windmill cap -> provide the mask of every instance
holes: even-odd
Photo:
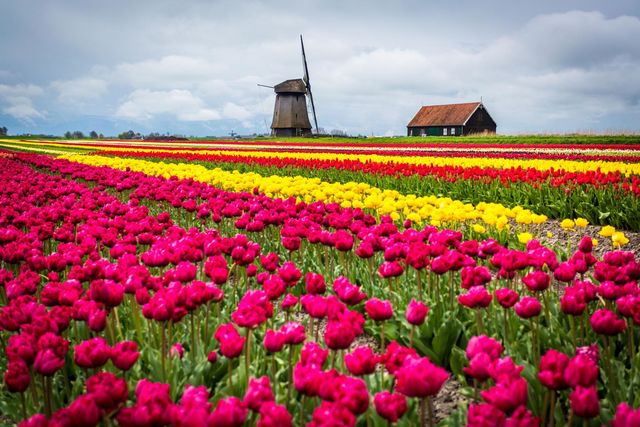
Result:
[[[292,80],[287,80],[274,86],[275,93],[299,93],[306,94],[307,90],[303,80],[301,79],[290,79]]]

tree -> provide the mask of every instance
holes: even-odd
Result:
[[[8,132],[8,129],[7,128],[3,126],[4,127],[0,127],[0,136],[6,136]]]
[[[64,134],[65,139],[72,139],[72,133],[68,131]]]
[[[97,139],[98,137],[98,136],[97,132],[92,130],[89,135],[91,139]]]
[[[134,131],[130,130],[129,131],[123,132],[119,134],[118,135],[118,139],[132,139],[134,138],[136,134]]]

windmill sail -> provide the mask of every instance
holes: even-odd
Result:
[[[302,35],[300,35],[301,47],[302,51],[303,69],[303,80],[309,95],[314,122],[316,134],[320,133],[319,132],[315,108],[310,82],[308,69],[304,47]]]

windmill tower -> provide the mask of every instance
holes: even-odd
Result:
[[[318,128],[314,102],[310,82],[308,69],[302,35],[300,37],[302,53],[303,69],[303,78],[287,80],[273,87],[276,97],[272,122],[271,127],[271,132],[272,136],[280,137],[297,136],[307,136],[312,134],[312,127],[309,118],[307,106],[307,95],[308,95],[313,116],[315,129],[315,133],[318,134]]]

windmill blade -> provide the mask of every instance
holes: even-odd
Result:
[[[303,80],[306,86],[307,90],[309,94],[315,127],[317,135],[319,133],[316,114],[314,102],[312,93],[311,88],[309,75],[304,46],[302,35],[300,35],[301,47],[302,51],[303,69]]]

